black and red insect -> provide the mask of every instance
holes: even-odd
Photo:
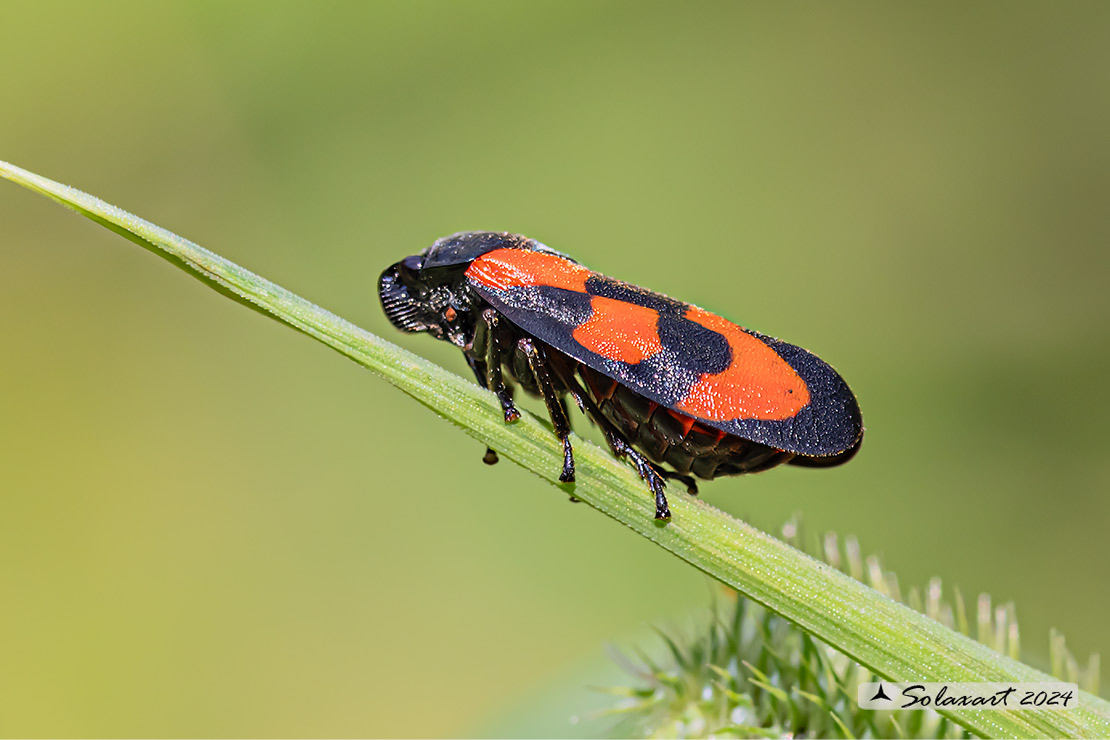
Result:
[[[543,399],[564,452],[561,481],[575,480],[566,395],[599,426],[616,456],[629,459],[654,494],[657,520],[671,517],[664,489],[666,478],[681,480],[695,494],[694,476],[704,479],[762,471],[784,463],[815,467],[838,465],[850,459],[861,446],[863,431],[860,407],[846,383],[830,366],[806,350],[737,325],[703,309],[591,271],[541,243],[514,233],[463,232],[437,240],[432,246],[387,268],[379,279],[379,296],[388,319],[407,332],[426,332],[460,347],[480,384],[497,395],[508,423],[518,418],[510,382]],[[486,463],[496,462],[496,453],[487,449]]]

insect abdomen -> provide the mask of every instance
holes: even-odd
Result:
[[[656,403],[584,365],[579,364],[579,372],[586,382],[586,388],[601,411],[633,445],[655,462],[668,464],[680,473],[693,475],[708,480],[720,476],[761,471],[788,461],[793,455],[774,448],[747,440],[704,425],[690,417]]]

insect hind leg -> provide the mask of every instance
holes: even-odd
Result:
[[[659,475],[666,479],[675,480],[685,485],[689,494],[694,496],[698,495],[698,487],[696,482],[692,476],[669,470],[657,464],[653,464],[653,467]]]
[[[599,408],[585,392],[573,376],[564,373],[559,376],[578,406],[598,424],[615,456],[629,460],[635,467],[640,477],[647,485],[654,498],[655,506],[655,520],[671,520],[671,514],[665,494],[665,477],[676,478],[696,488],[696,484],[687,476],[659,469],[632,445],[601,412]]]
[[[655,503],[655,520],[670,520],[671,514],[664,491],[665,487],[664,471],[662,475],[654,464],[632,446],[619,432],[602,426],[608,441],[615,454],[632,462],[641,478],[647,485],[654,497]]]

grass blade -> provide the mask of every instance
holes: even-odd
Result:
[[[577,484],[559,484],[561,447],[548,428],[525,412],[518,424],[505,425],[494,395],[344,320],[289,291],[185,239],[85,193],[0,161],[0,175],[54,200],[170,261],[220,292],[326,344],[379,375],[484,444],[629,527],[708,574],[768,607],[887,679],[897,681],[962,681],[1025,682],[1048,681],[1052,678],[941,625],[782,542],[694,498],[681,494],[671,496],[672,522],[664,527],[653,521],[654,503],[633,470],[596,446],[576,438]],[[948,717],[980,735],[995,737],[1110,737],[1110,703],[1083,692],[1079,708],[1071,711],[946,711]]]

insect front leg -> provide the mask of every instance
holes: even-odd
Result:
[[[486,389],[486,370],[484,361],[478,361],[467,355],[466,357],[468,364],[474,373],[479,385]],[[482,459],[485,464],[490,465],[496,464],[499,460],[497,452],[488,446]]]
[[[482,312],[481,319],[476,325],[471,354],[467,354],[467,361],[481,386],[494,392],[501,404],[505,421],[510,423],[518,419],[520,415],[513,402],[512,389],[504,383],[501,365],[501,352],[497,340],[499,333],[499,315],[492,309],[487,309]],[[488,447],[482,461],[489,465],[496,464],[499,459],[496,451]]]
[[[569,439],[570,427],[565,405],[554,389],[548,368],[546,357],[541,349],[530,338],[521,338],[517,346],[527,359],[530,370],[536,381],[537,386],[544,400],[556,435],[563,444],[564,458],[560,481],[572,483],[575,479],[575,470],[572,446]]]
[[[502,371],[502,349],[499,345],[500,325],[500,317],[495,310],[487,308],[481,313],[481,320],[476,326],[473,347],[476,355],[483,358],[485,369],[485,378],[478,380],[488,389],[495,393],[501,404],[506,423],[510,423],[519,419],[520,415],[513,401],[512,391],[504,382]]]

